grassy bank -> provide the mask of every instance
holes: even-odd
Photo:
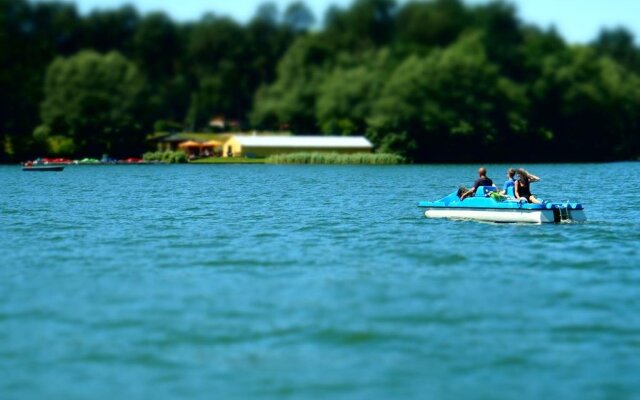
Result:
[[[358,153],[350,154],[305,152],[306,153],[298,153],[284,154],[271,156],[266,159],[266,163],[277,164],[356,164],[379,165],[384,165],[401,164],[405,162],[404,158],[398,155],[385,153]]]
[[[297,153],[274,155],[267,158],[215,157],[199,158],[188,162],[194,164],[263,164],[267,163],[272,164],[339,164],[386,165],[401,164],[405,162],[404,158],[395,154],[381,153],[377,154],[367,153],[341,154],[337,153],[304,152]],[[187,157],[182,151],[167,151],[165,152],[152,152],[144,154],[144,160],[151,162],[178,163],[183,163],[187,162]]]
[[[148,152],[143,155],[144,161],[151,162],[174,163],[187,163],[187,157],[185,153],[181,151],[157,151],[155,152]]]
[[[197,164],[264,164],[266,159],[246,158],[241,158],[229,157],[225,158],[219,157],[211,157],[207,158],[203,158],[197,159],[190,161],[190,163]]]

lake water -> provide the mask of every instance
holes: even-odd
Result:
[[[436,200],[462,184],[472,184],[477,166],[304,166],[234,165],[70,166],[61,173],[23,173],[18,166],[0,166],[0,399],[154,399],[273,398],[390,399],[407,398],[474,399],[638,399],[640,395],[640,205],[638,193],[640,162],[584,165],[533,165],[528,168],[543,179],[532,190],[543,198],[581,201],[590,220],[585,224],[515,225],[425,219],[416,205],[419,200]],[[489,176],[502,183],[506,166],[488,165]]]

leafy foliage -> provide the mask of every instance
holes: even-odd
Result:
[[[143,139],[142,127],[138,120],[142,105],[141,98],[144,88],[144,81],[136,66],[115,51],[104,55],[89,51],[85,51],[69,58],[57,58],[48,68],[45,81],[45,98],[41,107],[42,127],[36,131],[41,136],[44,131],[47,138],[67,137],[72,139],[76,150],[91,154],[116,153],[126,150],[138,150]]]
[[[143,159],[148,162],[174,163],[184,163],[188,162],[186,153],[178,150],[179,151],[163,151],[147,152],[143,154]]]
[[[392,151],[416,161],[524,161],[637,159],[640,155],[640,51],[631,33],[623,27],[605,28],[587,45],[569,45],[552,29],[544,30],[521,21],[512,5],[499,0],[470,6],[459,0],[440,0],[397,2],[393,0],[356,0],[347,8],[332,7],[320,24],[303,2],[294,1],[281,12],[273,3],[262,4],[247,24],[211,13],[194,22],[177,23],[161,12],[142,15],[132,6],[95,11],[83,17],[71,3],[0,0],[0,155],[0,160],[32,157],[46,152],[66,155],[99,156],[103,153],[142,153],[145,135],[155,126],[172,130],[210,131],[217,128],[209,125],[215,116],[234,122],[234,129],[287,129],[295,133],[357,135],[366,134],[381,151]]]
[[[461,39],[446,50],[435,50],[425,57],[410,56],[396,69],[384,88],[382,94],[376,103],[370,124],[373,139],[380,142],[388,132],[394,132],[412,142],[404,144],[410,157],[419,160],[458,161],[473,160],[478,149],[502,149],[518,131],[524,127],[521,111],[524,101],[520,90],[514,83],[500,76],[497,67],[488,60],[481,43],[481,35],[473,35]]]
[[[382,165],[400,164],[406,162],[402,156],[396,154],[382,153],[361,153],[345,154],[333,153],[311,152],[302,152],[300,153],[295,153],[275,155],[271,156],[266,159],[266,163],[279,164],[359,164]]]

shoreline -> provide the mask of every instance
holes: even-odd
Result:
[[[231,159],[212,158],[210,159],[201,159],[183,163],[151,162],[131,163],[96,163],[74,164],[41,164],[48,166],[83,167],[87,166],[92,167],[99,166],[123,166],[156,165],[181,165],[196,164],[203,165],[244,164],[256,165],[260,164],[283,165],[386,165],[384,164],[342,164],[320,163],[276,163],[268,162],[267,159],[247,159],[243,158]],[[640,160],[610,160],[608,161],[554,161],[524,162],[487,161],[441,162],[427,162],[423,163],[415,162],[410,162],[399,164],[385,164],[389,165],[437,166],[458,165],[480,165],[484,164],[491,165],[503,165],[520,164],[535,165],[554,164],[558,165],[573,164],[587,165],[588,164],[607,164],[630,163],[638,163]],[[23,166],[23,163],[17,162],[0,162],[0,166]]]

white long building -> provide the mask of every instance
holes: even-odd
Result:
[[[223,144],[223,156],[227,157],[231,156],[236,157],[265,157],[276,154],[283,154],[299,152],[325,152],[348,153],[360,153],[364,152],[369,153],[373,150],[373,145],[368,139],[362,136],[301,136],[257,135],[233,135]]]

